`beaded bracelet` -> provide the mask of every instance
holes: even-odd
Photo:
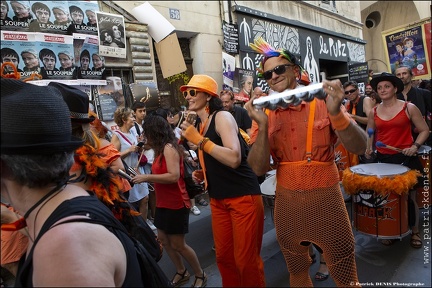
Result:
[[[418,150],[421,146],[419,143],[415,142],[411,145],[415,145],[417,148]]]
[[[197,147],[198,145],[199,149],[203,150],[203,148],[205,145],[208,140],[209,142],[209,138],[208,137],[204,137],[198,144]]]

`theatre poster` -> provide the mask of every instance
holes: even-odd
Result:
[[[421,21],[382,32],[382,36],[384,44],[387,65],[389,72],[393,73],[400,65],[408,66],[411,68],[415,79],[431,79],[431,62],[430,55],[431,51],[430,28],[431,22],[427,18]]]

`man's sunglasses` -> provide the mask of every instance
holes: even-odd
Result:
[[[273,72],[277,74],[278,75],[280,75],[286,72],[286,67],[296,66],[292,64],[282,64],[284,65],[279,65],[274,68],[274,69],[263,72],[262,75],[265,80],[270,80],[272,77]]]
[[[346,94],[344,95],[346,95],[354,93],[357,89],[352,89],[348,91],[343,92]]]
[[[190,89],[192,90],[185,91],[184,90],[183,95],[185,99],[188,95],[188,93],[191,97],[195,97],[199,91],[198,91],[194,89]]]

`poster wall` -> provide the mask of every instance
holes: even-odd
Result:
[[[430,79],[431,75],[431,69],[429,57],[430,51],[430,41],[427,43],[427,33],[425,33],[425,24],[430,23],[430,19],[429,22],[424,22],[420,24],[406,26],[382,32],[386,56],[387,64],[391,73],[393,73],[400,65],[408,66],[411,68],[415,79]]]

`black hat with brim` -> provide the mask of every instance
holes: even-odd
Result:
[[[71,135],[72,131],[69,110],[59,91],[52,87],[44,86],[40,86],[13,79],[6,79],[2,78],[1,81],[1,140],[1,154],[17,155],[18,154],[51,154],[65,152],[71,152],[83,145],[83,140]]]
[[[373,90],[377,91],[377,87],[378,83],[384,81],[388,81],[392,83],[396,88],[397,86],[397,93],[399,93],[403,91],[404,87],[404,85],[401,79],[400,79],[394,75],[386,72],[384,72],[377,76],[373,77],[370,83],[373,89]]]
[[[69,109],[70,113],[70,118],[72,122],[85,123],[89,123],[95,120],[95,116],[89,116],[89,98],[87,94],[81,90],[73,86],[61,83],[55,82],[49,82],[48,86],[58,89],[67,105]]]

